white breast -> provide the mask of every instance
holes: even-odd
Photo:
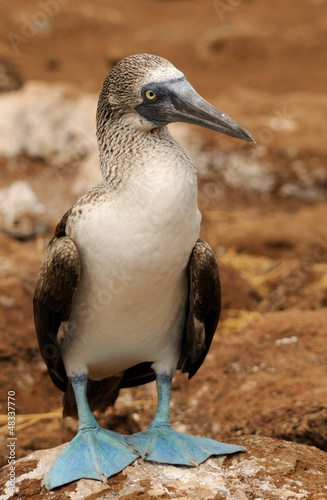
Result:
[[[82,262],[82,274],[75,298],[68,328],[68,339],[63,357],[68,374],[84,371],[86,365],[98,373],[93,376],[114,374],[143,361],[157,361],[166,356],[166,364],[176,363],[185,310],[188,283],[186,272],[189,257],[198,237],[201,217],[197,207],[197,187],[194,167],[185,153],[167,135],[167,144],[159,154],[156,148],[148,149],[140,169],[140,162],[135,168],[122,189],[111,195],[99,198],[96,203],[89,206],[81,204],[82,215],[72,218],[66,231],[75,241],[80,251]]]

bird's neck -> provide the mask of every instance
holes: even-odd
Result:
[[[126,186],[129,178],[144,174],[145,168],[149,168],[149,165],[155,165],[155,158],[163,157],[163,152],[166,159],[172,154],[176,159],[171,162],[175,165],[178,156],[183,157],[183,159],[192,169],[193,165],[187,154],[182,148],[171,136],[166,126],[151,130],[139,129],[130,126],[125,122],[115,120],[115,122],[108,121],[107,125],[102,131],[98,131],[98,142],[100,154],[100,165],[104,181],[110,186],[111,190]]]

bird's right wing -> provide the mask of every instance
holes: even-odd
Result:
[[[64,339],[58,339],[58,333],[61,323],[68,321],[70,314],[73,300],[81,272],[81,264],[78,250],[73,240],[67,236],[53,237],[46,250],[37,279],[33,302],[34,319],[40,351],[47,366],[51,379],[60,390],[65,391],[67,384],[67,376],[61,356],[61,344]],[[58,230],[59,224],[55,235],[60,234]]]

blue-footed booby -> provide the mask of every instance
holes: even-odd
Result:
[[[255,142],[249,132],[201,98],[186,79],[169,61],[155,55],[141,54],[124,58],[111,71],[105,80],[99,97],[96,120],[101,169],[103,180],[76,203],[61,219],[46,250],[37,280],[34,299],[34,316],[39,345],[52,380],[64,393],[64,413],[71,414],[78,411],[79,423],[78,433],[56,459],[46,478],[46,487],[51,489],[83,477],[106,481],[108,477],[122,470],[140,456],[150,461],[195,466],[211,456],[242,451],[242,447],[176,432],[170,425],[169,407],[172,378],[177,369],[187,372],[190,378],[197,372],[208,352],[220,315],[220,287],[218,269],[215,257],[209,246],[199,238],[201,216],[197,204],[197,178],[195,168],[189,156],[168,132],[167,124],[178,121],[199,125],[246,141]],[[90,410],[97,408],[103,409],[114,402],[121,388],[145,383],[157,379],[158,407],[151,425],[143,431],[127,436],[100,428]]]

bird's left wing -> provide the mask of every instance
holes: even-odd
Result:
[[[196,244],[190,257],[188,269],[189,273],[189,299],[183,339],[182,353],[179,364],[183,372],[189,373],[189,378],[193,377],[202,364],[207,354],[211,344],[219,319],[221,307],[221,299],[220,284],[218,266],[213,252],[208,244],[204,241],[199,239]]]
[[[40,269],[37,280],[33,302],[34,318],[38,341],[41,353],[47,366],[50,377],[58,388],[65,392],[67,385],[67,377],[61,356],[61,343],[63,339],[58,338],[60,323],[68,321],[74,296],[81,272],[81,264],[78,250],[73,240],[64,234],[60,236],[61,230],[60,222],[57,228],[56,234],[47,247]]]

